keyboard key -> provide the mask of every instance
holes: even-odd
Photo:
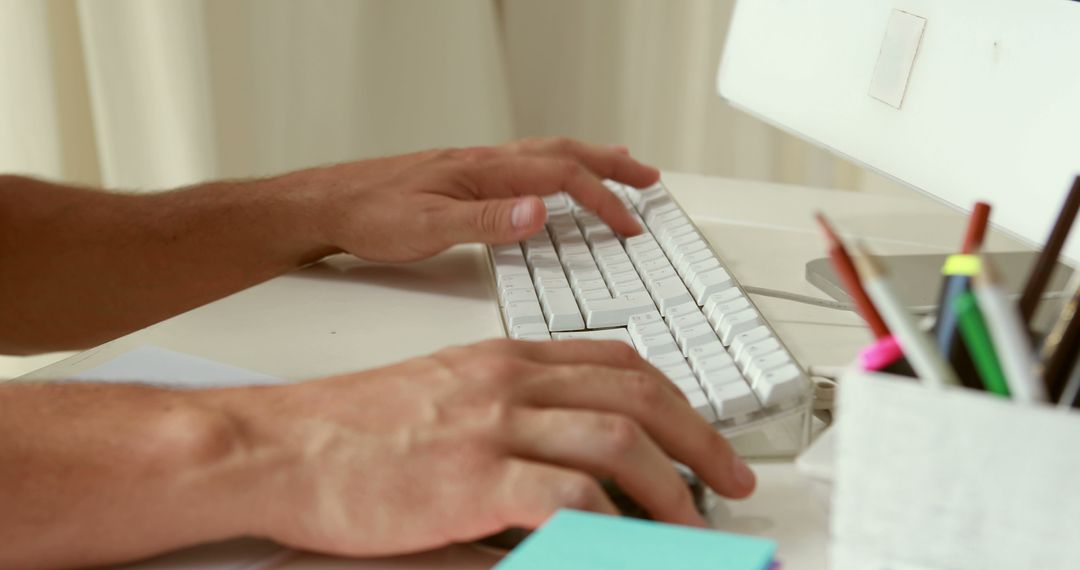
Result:
[[[502,291],[500,297],[504,305],[511,302],[537,300],[537,296],[535,290],[532,288],[514,288],[510,289],[506,289]]]
[[[633,344],[625,329],[607,329],[605,330],[564,332],[558,332],[552,333],[552,340],[568,340],[572,339],[589,340],[615,340],[623,342],[633,347]]]
[[[666,309],[677,305],[689,302],[693,300],[689,292],[679,277],[674,276],[662,279],[652,282],[650,290],[654,299],[662,314]]]
[[[696,378],[691,375],[689,377],[685,376],[680,376],[676,378],[668,377],[668,380],[673,384],[684,394],[689,394],[689,393],[702,390]]]
[[[637,337],[631,336],[639,353],[648,360],[666,354],[671,353],[680,354],[678,347],[670,333],[663,331],[661,333]]]
[[[699,389],[686,394],[688,400],[692,408],[706,421],[711,423],[717,420],[717,416],[714,408],[705,393]]]
[[[761,356],[777,351],[781,351],[781,345],[775,337],[770,337],[766,339],[752,344],[742,344],[737,350],[733,350],[732,354],[736,362],[742,369],[746,369],[752,359]]]
[[[581,330],[585,328],[584,323],[578,308],[577,302],[572,292],[569,288],[545,291],[540,298],[541,306],[547,318],[547,324],[550,331],[560,331]]]
[[[713,370],[718,370],[730,368],[737,370],[734,361],[729,354],[724,352],[698,357],[694,362],[696,371],[700,374]]]
[[[632,335],[637,327],[653,324],[659,324],[663,325],[663,321],[658,311],[653,310],[648,312],[638,314],[631,316],[628,320],[628,327]]]
[[[580,291],[577,295],[578,300],[582,303],[589,301],[600,301],[613,299],[611,295],[606,288]]]
[[[689,245],[684,249],[678,250],[671,258],[672,263],[676,270],[680,275],[685,273],[690,265],[715,257],[703,242],[699,241]]]
[[[665,322],[662,321],[658,322],[651,322],[640,324],[632,322],[628,323],[628,331],[632,338],[644,338],[642,337],[663,334],[671,334]]]
[[[508,303],[505,307],[505,312],[509,326],[512,328],[518,325],[533,323],[544,323],[543,314],[540,306],[538,302],[534,300],[532,301],[525,301]]]
[[[681,362],[685,361],[684,357],[678,351],[674,351],[650,358],[647,358],[648,362],[659,369]]]
[[[706,357],[721,354],[727,354],[722,344],[717,340],[693,347],[687,352],[687,359],[693,369],[698,371],[701,367],[699,362]]]
[[[730,353],[736,354],[746,345],[754,344],[763,340],[773,337],[773,333],[766,326],[762,325],[740,334],[735,337],[730,344]]]
[[[498,280],[498,285],[500,290],[516,288],[522,288],[533,289],[534,287],[532,279],[526,268],[526,273],[500,277]]]
[[[681,328],[676,331],[676,340],[683,354],[688,354],[689,350],[695,347],[708,344],[717,340],[717,337],[709,324],[703,320],[701,324],[685,328]]]
[[[680,378],[687,377],[694,378],[693,372],[689,366],[685,361],[679,361],[659,369],[670,378]]]
[[[785,351],[775,351],[769,354],[753,358],[745,368],[745,374],[751,385],[756,385],[757,381],[765,374],[773,370],[793,363],[791,356]]]
[[[632,293],[609,299],[584,299],[582,304],[585,314],[586,325],[590,329],[620,326],[626,326],[630,316],[637,314],[657,310],[648,293]]]
[[[704,272],[694,274],[693,270],[688,271],[690,285],[690,289],[696,300],[699,305],[703,305],[705,300],[711,295],[734,287],[734,283],[730,275],[726,270],[719,268],[715,268]]]
[[[730,315],[753,307],[748,299],[740,294],[739,296],[727,302],[714,304],[709,311],[705,314],[711,324],[718,325],[725,315]]]
[[[702,371],[698,375],[703,386],[707,384],[717,388],[717,389],[725,385],[734,383],[741,384],[745,384],[744,378],[735,366],[730,366],[722,368],[714,368]]]
[[[800,369],[792,363],[762,374],[754,384],[754,390],[763,405],[768,406],[780,403],[786,400],[798,397],[805,389],[806,382]]]
[[[760,409],[760,404],[749,386],[741,382],[718,385],[702,384],[706,395],[713,406],[718,419],[723,420],[730,419],[756,411]]]
[[[736,335],[754,328],[763,324],[760,316],[754,308],[749,308],[739,312],[728,314],[721,318],[717,328],[718,335],[726,347]]]
[[[515,326],[511,328],[510,333],[511,338],[520,338],[527,335],[546,334],[549,332],[546,325],[541,323],[529,323]]]
[[[692,275],[712,269],[722,267],[719,261],[715,256],[702,261],[696,262],[690,265],[688,274]]]
[[[551,339],[550,333],[546,332],[541,333],[533,333],[517,336],[519,337],[512,337],[518,340],[537,341],[550,341]]]

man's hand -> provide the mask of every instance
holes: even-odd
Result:
[[[618,342],[568,341],[540,343],[500,340],[452,349],[385,368],[292,386],[206,392],[204,405],[225,411],[242,439],[243,459],[248,498],[263,497],[249,514],[255,525],[247,531],[302,548],[343,555],[370,556],[415,551],[483,537],[512,526],[534,528],[562,507],[616,513],[595,478],[610,477],[660,521],[702,526],[686,487],[671,464],[671,458],[690,466],[711,488],[728,497],[744,497],[754,489],[754,476],[721,437],[690,408],[677,389],[626,345]]]
[[[646,187],[658,181],[660,172],[631,158],[624,147],[597,147],[569,139],[531,139],[502,146],[439,151],[352,163],[295,173],[285,179],[300,186],[318,188],[323,206],[320,221],[325,245],[339,248],[366,260],[409,261],[427,257],[462,242],[505,243],[523,240],[538,231],[546,221],[543,202],[536,197],[565,191],[584,206],[593,210],[618,233],[635,236],[641,229],[616,197],[600,183],[605,177],[637,187]]]
[[[631,236],[640,230],[631,216],[599,180],[608,177],[640,188],[656,182],[659,172],[632,159],[622,147],[598,147],[567,139],[536,139],[490,148],[431,151],[305,170],[266,179],[212,182],[170,192],[134,194],[93,191],[15,176],[0,177],[0,353],[26,353],[89,347],[230,294],[336,252],[347,251],[367,260],[404,261],[425,258],[460,242],[506,243],[521,240],[538,231],[545,219],[541,196],[565,190],[583,205],[594,210],[618,232]]]

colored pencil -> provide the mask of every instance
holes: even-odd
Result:
[[[1080,208],[1080,176],[1077,176],[1066,198],[1063,206],[1053,226],[1049,237],[1029,275],[1023,291],[1019,305],[1022,318],[1025,325],[1030,323],[1041,298],[1044,292],[1073,223]]]
[[[1076,279],[1072,279],[1073,293],[1043,343],[1040,353],[1041,362],[1040,371],[1050,398],[1056,400],[1061,397],[1076,362],[1078,349],[1080,349],[1080,286],[1076,285]]]
[[[1010,394],[1020,403],[1046,402],[1046,391],[1041,379],[1037,379],[1037,360],[1031,346],[1028,329],[1017,306],[1010,302],[991,261],[984,257],[982,261],[982,271],[974,278],[974,289],[978,303],[990,333],[996,353],[1004,371]]]
[[[859,276],[852,259],[832,225],[822,212],[817,212],[815,217],[825,236],[828,243],[829,256],[833,266],[849,295],[852,299],[858,312],[866,322],[874,335],[879,340],[890,336],[890,331],[860,282]]]
[[[1074,365],[1074,366],[1062,395],[1057,404],[1059,408],[1066,408],[1075,407],[1080,397],[1080,365]]]
[[[989,204],[980,201],[974,204],[959,254],[949,256],[942,269],[944,277],[938,303],[938,309],[933,330],[938,348],[953,367],[964,386],[974,389],[986,389],[985,383],[980,380],[980,374],[966,343],[961,342],[961,332],[958,327],[958,314],[954,310],[954,304],[960,295],[970,290],[972,276],[979,271],[979,258],[971,254],[981,249],[988,224],[991,208]]]
[[[928,335],[921,330],[913,318],[900,301],[888,280],[888,273],[880,263],[866,248],[862,243],[857,242],[855,248],[855,262],[867,293],[881,312],[882,317],[899,342],[911,366],[923,381],[936,388],[960,384],[953,370],[944,359]]]
[[[958,327],[958,315],[954,310],[953,306],[960,295],[969,291],[972,277],[980,271],[981,262],[978,256],[967,254],[955,254],[948,257],[942,271],[945,277],[939,299],[937,317],[933,328],[936,344],[955,371],[962,384],[966,387],[979,390],[985,389],[985,385],[979,378],[979,373],[966,344],[961,341],[961,333]]]
[[[1009,393],[1007,383],[989,333],[974,294],[969,291],[964,291],[955,301],[952,308],[957,315],[959,323],[959,329],[977,370],[986,390],[1007,397]]]
[[[991,206],[985,202],[980,201],[975,203],[971,215],[961,250],[962,254],[972,254],[977,252],[981,249],[988,223],[991,211]]]

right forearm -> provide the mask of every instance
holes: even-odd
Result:
[[[53,567],[110,563],[144,557],[171,549],[246,534],[258,534],[259,507],[267,503],[258,486],[260,474],[230,419],[212,406],[202,405],[203,394],[124,385],[12,384],[0,387],[0,524],[0,568]]]

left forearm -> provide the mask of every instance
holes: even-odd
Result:
[[[19,177],[0,177],[0,352],[21,353],[91,346],[248,287],[334,251],[319,240],[319,191],[307,186],[304,172],[263,180],[213,183],[161,194],[117,194],[67,187]]]

